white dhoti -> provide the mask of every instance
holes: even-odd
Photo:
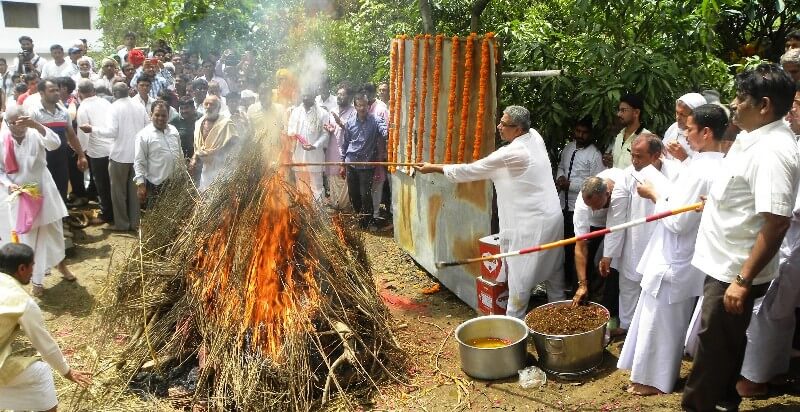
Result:
[[[686,332],[685,343],[685,353],[691,357],[694,357],[699,343],[698,339],[698,335],[701,325],[701,319],[703,296],[700,296],[695,303],[693,314]]]
[[[657,298],[645,291],[641,292],[617,365],[619,369],[631,370],[631,382],[655,387],[666,394],[671,392],[679,375],[684,343],[685,332],[690,320],[694,303],[694,298],[671,304],[668,301],[668,293],[660,292]]]
[[[65,248],[62,222],[60,220],[30,230],[28,233],[19,235],[20,242],[30,246],[34,251],[34,264],[31,282],[35,284],[42,285],[45,274],[52,268],[59,264],[65,257]]]
[[[342,178],[338,175],[328,174],[329,198],[328,202],[329,206],[337,210],[346,210],[350,208],[350,204],[346,179]]]
[[[312,197],[315,202],[321,202],[324,197],[324,187],[322,175],[322,172],[307,171],[300,168],[295,169],[296,186],[297,190],[301,193]]]
[[[506,315],[524,319],[532,291],[538,284],[544,284],[546,289],[549,302],[564,300],[563,248],[552,249],[503,260],[508,275],[509,298]],[[501,252],[515,250],[534,245],[552,242],[563,238],[563,215],[559,214],[534,227],[542,228],[538,231],[526,231],[522,234],[520,230],[501,231]],[[515,240],[504,240],[505,235]]]
[[[629,329],[633,317],[637,307],[637,303],[642,290],[639,281],[629,279],[622,271],[620,271],[619,278],[619,314],[620,328],[625,329]]]
[[[58,404],[53,377],[53,373],[49,365],[40,361],[36,361],[6,384],[0,387],[0,410],[16,410],[21,411],[25,410],[42,411],[48,410],[54,407]]]

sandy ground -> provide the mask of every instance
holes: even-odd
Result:
[[[562,380],[550,375],[545,387],[534,389],[523,389],[514,378],[502,381],[486,382],[471,379],[460,370],[457,344],[453,339],[453,331],[460,323],[478,315],[446,289],[431,295],[422,294],[422,290],[433,285],[436,280],[422,270],[396,246],[390,237],[367,234],[365,239],[372,261],[377,286],[382,294],[390,297],[389,307],[394,316],[399,337],[411,355],[411,363],[406,373],[411,385],[383,384],[371,403],[358,406],[361,410],[416,410],[439,411],[466,410],[538,411],[571,410],[603,411],[620,410],[644,411],[679,410],[680,392],[657,397],[639,398],[624,392],[630,375],[614,368],[622,343],[614,341],[605,353],[604,362],[596,372],[579,380]],[[49,328],[75,368],[93,368],[99,350],[94,329],[97,311],[104,305],[99,297],[108,283],[108,269],[121,261],[136,239],[133,234],[118,234],[101,227],[75,231],[75,247],[68,252],[68,263],[80,280],[73,282],[62,281],[56,273],[45,280],[46,293],[40,302]],[[775,391],[769,398],[744,401],[741,410],[778,411],[800,411],[800,396]],[[168,404],[156,400],[144,401],[130,394],[107,406],[102,410],[169,410]],[[74,385],[60,377],[55,377],[63,410],[74,410],[73,403],[80,395]],[[109,377],[106,372],[96,377],[92,392],[101,392]],[[691,364],[684,361],[681,375],[684,380]],[[792,375],[800,376],[800,362],[792,367]],[[529,361],[533,363],[535,350],[529,346]]]

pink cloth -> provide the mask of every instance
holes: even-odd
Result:
[[[19,171],[19,167],[15,156],[14,143],[13,138],[9,130],[3,138],[3,143],[5,151],[4,161],[5,171],[8,174],[13,174]]]
[[[43,196],[34,197],[27,193],[22,192],[19,197],[19,203],[17,219],[15,230],[19,234],[24,234],[30,231],[43,206]]]

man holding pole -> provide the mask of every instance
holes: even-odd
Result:
[[[552,169],[542,137],[530,127],[530,115],[528,110],[520,106],[507,106],[497,127],[502,139],[510,143],[485,157],[470,164],[443,165],[426,163],[414,168],[422,173],[443,173],[450,182],[465,182],[489,179],[493,181],[497,194],[501,253],[561,239],[563,235],[563,216],[554,182],[551,177]],[[545,283],[549,301],[564,300],[563,248],[555,248],[505,260],[504,264],[508,271],[509,300],[507,308],[507,315],[522,318],[526,315],[532,288],[541,283]]]
[[[794,135],[782,119],[791,108],[796,86],[787,73],[774,64],[761,64],[756,68],[737,75],[736,84],[737,91],[734,120],[746,133],[740,134],[730,149],[712,183],[700,225],[692,264],[705,274],[699,342],[692,369],[683,392],[682,406],[685,411],[737,410],[741,399],[736,386],[745,353],[747,329],[751,318],[754,301],[765,293],[769,284],[778,274],[778,261],[776,253],[789,227],[800,179],[800,155]]]

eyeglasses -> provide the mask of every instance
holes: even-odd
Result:
[[[505,128],[508,127],[515,127],[519,126],[517,124],[513,124],[507,123],[503,121],[500,121],[500,126]]]

